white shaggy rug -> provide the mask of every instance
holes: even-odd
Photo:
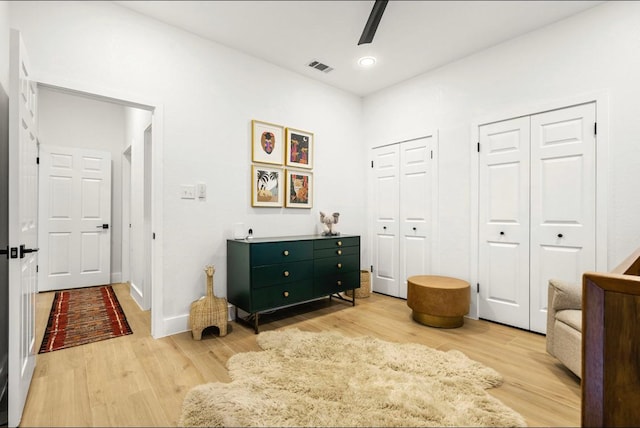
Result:
[[[194,387],[185,397],[180,425],[185,426],[323,426],[333,427],[356,426],[526,426],[523,417],[487,393],[485,389],[501,385],[502,378],[496,371],[470,359],[458,351],[442,352],[422,345],[390,343],[370,337],[349,338],[334,332],[316,333],[290,329],[260,333],[256,340],[265,351],[241,353],[232,356],[227,363],[232,383],[211,383]]]

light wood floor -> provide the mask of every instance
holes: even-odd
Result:
[[[241,324],[229,323],[229,335],[220,339],[213,331],[206,330],[201,341],[192,340],[190,331],[157,340],[150,337],[150,313],[141,311],[129,296],[127,284],[116,284],[114,288],[135,334],[127,336],[39,355],[21,426],[176,426],[179,420],[182,400],[191,387],[208,382],[230,382],[225,366],[229,357],[240,352],[259,350],[253,330]],[[464,327],[448,330],[434,329],[414,323],[404,300],[375,294],[369,298],[359,300],[354,308],[344,302],[324,300],[274,313],[269,320],[267,316],[260,331],[292,327],[310,331],[337,330],[348,336],[369,335],[388,341],[421,343],[442,350],[457,349],[474,359],[494,368],[504,376],[504,384],[489,392],[524,416],[530,426],[578,426],[580,421],[580,380],[546,353],[543,336],[484,321],[466,320]],[[41,343],[54,292],[37,295],[37,314],[36,349]]]

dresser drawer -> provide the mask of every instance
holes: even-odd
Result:
[[[318,250],[321,249],[326,249],[355,246],[359,246],[360,241],[358,237],[349,237],[343,238],[338,237],[334,238],[327,238],[319,239],[314,241],[314,249]]]
[[[254,312],[291,304],[312,299],[313,297],[313,279],[299,281],[286,284],[279,284],[269,287],[259,288],[252,291],[252,309]]]
[[[355,255],[334,257],[328,258],[316,259],[314,263],[314,276],[321,277],[359,270],[359,255]]]
[[[283,241],[279,242],[258,243],[251,245],[251,265],[257,266],[295,261],[313,259],[313,241]]]
[[[341,256],[356,255],[356,253],[359,257],[360,252],[360,248],[357,246],[352,246],[350,247],[343,247],[323,249],[318,249],[314,250],[314,256],[316,259],[321,258]]]
[[[341,274],[330,275],[319,278],[316,279],[314,292],[319,295],[323,295],[336,293],[360,287],[360,272],[359,271],[348,272]]]
[[[304,261],[266,265],[256,267],[252,268],[252,273],[251,282],[252,288],[260,288],[269,286],[280,283],[289,283],[312,278],[314,264],[313,260],[304,260]]]

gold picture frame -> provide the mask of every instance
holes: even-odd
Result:
[[[309,171],[290,169],[285,169],[285,176],[286,183],[285,194],[285,206],[291,208],[313,208],[313,173]]]
[[[252,162],[279,165],[283,165],[285,150],[284,127],[279,125],[252,119],[252,135],[251,139],[252,143]]]
[[[286,128],[286,154],[285,165],[298,168],[313,169],[313,163],[314,133],[293,128]]]
[[[273,167],[262,165],[252,165],[251,186],[251,203],[252,207],[282,207],[285,193],[285,173],[283,168]]]

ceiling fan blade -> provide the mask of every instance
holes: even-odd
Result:
[[[387,6],[388,0],[376,0],[358,43],[358,45],[371,43],[373,39],[386,6]]]

